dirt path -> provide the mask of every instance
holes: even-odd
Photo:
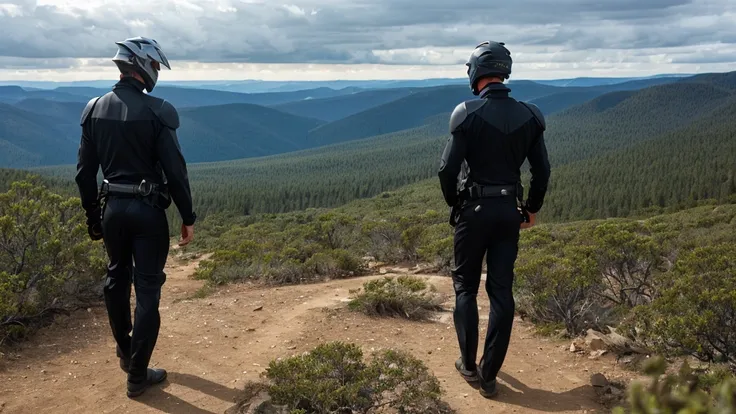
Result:
[[[343,307],[351,289],[360,287],[366,278],[335,281],[321,284],[264,289],[246,285],[232,286],[204,299],[187,300],[202,283],[189,279],[197,263],[183,266],[173,263],[169,265],[161,306],[162,326],[152,365],[168,369],[169,380],[133,401],[125,396],[125,374],[119,369],[104,307],[76,314],[43,331],[0,366],[0,413],[180,413],[184,414],[221,413],[233,406],[243,384],[249,380],[257,380],[270,360],[307,351],[322,341],[340,340],[360,343],[367,350],[391,347],[406,349],[424,361],[441,381],[448,402],[461,413],[602,413],[608,411],[596,403],[594,389],[589,384],[590,374],[601,372],[609,378],[628,377],[611,359],[594,360],[568,352],[569,344],[535,336],[532,327],[520,321],[516,323],[507,361],[501,376],[502,384],[498,401],[487,401],[456,375],[453,364],[459,354],[449,311],[436,322],[417,323],[400,320],[378,320],[345,311],[328,312],[324,309]],[[442,293],[452,293],[449,278],[429,276]],[[480,294],[481,313],[487,313],[487,297]]]

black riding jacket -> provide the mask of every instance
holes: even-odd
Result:
[[[138,184],[143,180],[167,188],[181,215],[184,224],[192,225],[196,217],[193,211],[191,194],[186,163],[181,151],[176,132],[180,124],[178,113],[169,102],[143,93],[144,85],[133,78],[124,78],[113,87],[112,91],[101,97],[90,100],[82,114],[81,120],[82,132],[79,150],[76,180],[89,225],[99,220],[97,171],[101,165],[104,177],[111,183]]]
[[[489,85],[481,91],[479,98],[459,104],[452,113],[450,123],[450,131],[451,135],[443,153],[438,174],[444,198],[448,206],[454,206],[459,202],[458,187],[458,176],[465,160],[469,169],[469,181],[480,186],[495,185],[515,185],[520,182],[521,167],[526,159],[529,160],[532,176],[528,198],[525,204],[528,212],[535,213],[541,209],[546,192],[551,171],[544,139],[545,120],[541,112],[535,105],[518,101],[509,96],[510,89],[500,82]]]

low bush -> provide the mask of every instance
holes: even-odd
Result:
[[[613,410],[613,414],[736,414],[736,378],[732,377],[725,378],[708,392],[701,386],[698,377],[685,362],[677,374],[665,374],[667,368],[664,359],[660,357],[656,357],[648,361],[645,371],[652,380],[648,386],[637,382],[631,385],[627,397],[628,403]]]
[[[385,316],[392,317],[397,316],[413,320],[427,319],[435,311],[441,310],[444,298],[436,292],[436,288],[421,278],[410,276],[399,276],[397,277],[386,277],[365,282],[362,290],[351,290],[353,297],[348,305],[351,310],[359,311],[371,316]]]
[[[410,414],[440,414],[454,412],[441,400],[442,392],[439,382],[421,361],[402,351],[390,350],[375,352],[369,362],[365,361],[360,346],[335,342],[319,345],[309,353],[278,361],[272,361],[264,374],[269,381],[268,393],[272,403],[287,407],[291,413],[330,414],[376,413],[389,411]]]
[[[661,291],[651,305],[637,308],[630,319],[625,325],[633,332],[637,332],[638,339],[659,351],[668,355],[690,355],[707,362],[718,362],[732,364],[736,373],[736,244],[723,243],[715,245],[697,248],[681,256],[674,265],[674,269],[662,283]]]
[[[46,316],[59,312],[64,312],[89,301],[99,302],[106,262],[102,244],[89,241],[84,214],[78,198],[64,198],[33,182],[23,181],[14,183],[8,191],[0,195],[0,344],[8,338],[17,339],[33,330]]]

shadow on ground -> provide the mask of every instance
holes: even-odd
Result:
[[[592,400],[595,394],[592,386],[589,385],[583,386],[559,393],[540,389],[531,388],[515,378],[505,373],[499,373],[498,378],[503,382],[499,384],[499,393],[495,400],[506,404],[525,408],[543,412],[557,412],[581,410],[597,410],[602,408]]]
[[[192,375],[172,372],[161,386],[153,387],[135,401],[165,413],[175,414],[221,414],[200,408],[165,391],[169,384],[177,384],[200,392],[221,400],[235,404],[240,396],[240,391],[232,389],[217,383]]]

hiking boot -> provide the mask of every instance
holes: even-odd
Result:
[[[495,378],[493,381],[488,381],[482,378],[481,374],[479,372],[478,376],[480,388],[479,389],[480,394],[485,398],[490,399],[494,397],[498,394],[497,382]]]
[[[490,399],[496,396],[498,393],[497,383],[495,379],[492,382],[486,383],[481,381],[479,389],[480,394],[485,398]]]
[[[132,383],[128,380],[127,387],[127,394],[129,398],[134,398],[139,396],[143,394],[150,386],[163,382],[167,377],[167,372],[162,369],[153,369],[149,368],[147,371],[147,378],[143,382],[139,383]]]
[[[461,357],[456,361],[455,365],[456,369],[465,380],[469,382],[475,382],[479,380],[477,370],[466,370]]]
[[[130,361],[129,359],[120,358],[119,361],[120,368],[126,373],[129,373],[129,369]]]

